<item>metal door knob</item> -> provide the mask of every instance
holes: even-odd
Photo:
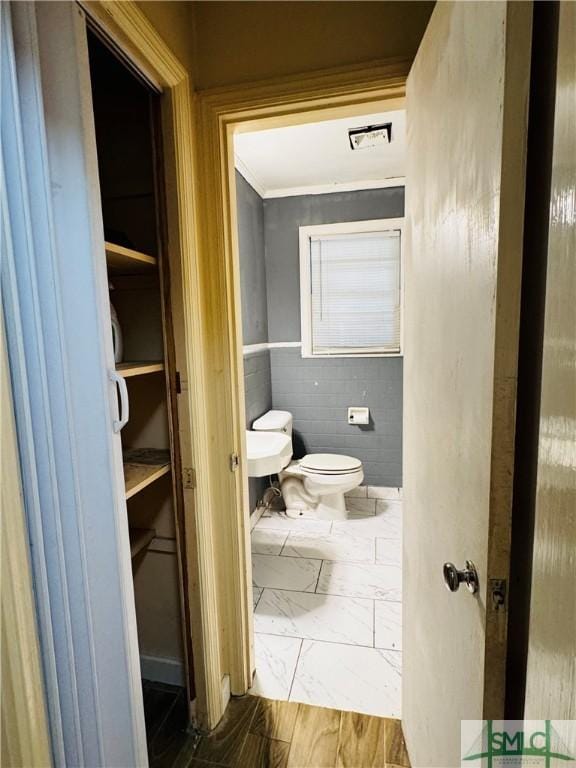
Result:
[[[479,585],[477,569],[472,561],[467,560],[464,569],[458,570],[453,563],[448,562],[443,565],[443,574],[445,585],[450,592],[457,592],[461,583],[464,583],[469,592],[473,594],[477,592]]]

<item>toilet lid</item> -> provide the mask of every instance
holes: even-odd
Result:
[[[308,454],[301,460],[300,465],[303,469],[313,472],[324,474],[343,474],[356,471],[363,466],[360,460],[349,456],[333,454]]]

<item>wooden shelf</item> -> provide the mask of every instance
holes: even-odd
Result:
[[[128,362],[118,363],[115,370],[125,378],[149,374],[163,371],[165,367],[163,361],[134,361],[132,362]]]
[[[124,471],[126,500],[130,498],[170,471],[170,456],[168,450],[149,448],[141,449],[125,449],[123,453]]]
[[[105,242],[106,257],[108,269],[111,274],[122,275],[139,274],[143,274],[155,271],[158,267],[158,262],[156,258],[138,251],[108,242]]]
[[[131,556],[132,560],[143,550],[147,548],[155,537],[156,533],[154,529],[129,528]]]

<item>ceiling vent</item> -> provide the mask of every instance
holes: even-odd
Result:
[[[357,128],[349,129],[348,133],[351,150],[365,149],[390,144],[392,140],[392,122],[381,124],[368,126]]]

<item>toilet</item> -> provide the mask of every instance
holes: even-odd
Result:
[[[347,517],[344,494],[359,486],[364,479],[362,463],[359,459],[343,455],[319,453],[306,455],[301,459],[291,461],[279,475],[287,515],[292,518],[303,517],[328,520],[341,520]],[[292,414],[286,411],[271,410],[252,423],[253,431],[283,432],[292,438]]]

